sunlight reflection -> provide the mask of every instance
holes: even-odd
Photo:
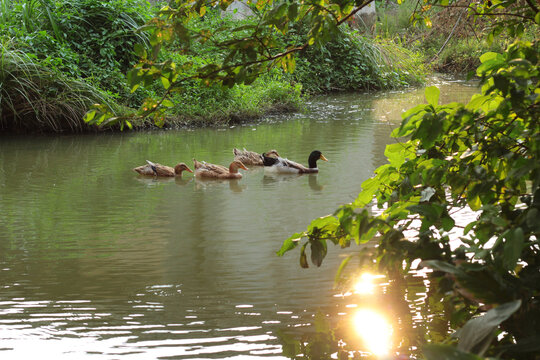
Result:
[[[392,327],[384,317],[375,311],[368,309],[361,309],[354,314],[353,321],[355,330],[362,340],[367,350],[375,355],[380,356],[389,354],[391,349]]]
[[[374,294],[376,288],[375,279],[381,278],[385,276],[381,275],[375,275],[368,273],[362,273],[358,278],[354,284],[353,290],[355,294],[360,294],[367,295]]]
[[[363,273],[355,283],[354,286],[354,292],[358,294],[373,294],[375,286],[374,281],[373,283],[374,277],[372,274],[367,273]]]

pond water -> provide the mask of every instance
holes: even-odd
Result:
[[[93,135],[0,137],[0,358],[19,359],[29,355],[56,359],[261,358],[283,358],[282,347],[276,336],[276,330],[306,324],[318,309],[328,312],[343,305],[334,295],[333,280],[343,252],[334,248],[320,268],[301,269],[295,250],[282,258],[274,255],[288,235],[303,230],[312,219],[331,213],[341,204],[352,201],[359,192],[361,182],[370,177],[376,167],[384,163],[384,146],[393,141],[388,135],[400,121],[400,113],[423,100],[423,89],[400,92],[325,96],[311,101],[303,114],[273,117],[261,123],[220,129],[177,130]],[[186,172],[181,179],[158,180],[139,176],[130,169],[145,163],[145,159],[172,166],[181,160],[192,167],[192,158],[228,166],[234,146],[260,152],[276,148],[281,155],[305,164],[311,150],[320,149],[330,162],[319,162],[320,174],[300,176],[273,176],[258,168],[248,170],[240,181],[199,181]],[[443,102],[468,100],[477,87],[462,82],[437,80]]]

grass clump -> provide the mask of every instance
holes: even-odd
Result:
[[[58,132],[68,130],[74,132],[81,131],[86,127],[81,118],[90,105],[97,102],[108,103],[112,106],[110,97],[100,90],[85,82],[64,76],[40,65],[22,51],[8,49],[0,44],[0,130],[23,131],[53,131]]]
[[[433,58],[432,66],[435,71],[443,73],[456,74],[461,74],[468,73],[475,70],[480,64],[480,56],[489,51],[502,53],[504,50],[504,41],[497,41],[490,44],[484,40],[478,41],[475,39],[467,38],[465,39],[458,39],[447,46],[438,55]]]
[[[349,28],[344,28],[335,39],[321,46],[313,46],[298,55],[295,71],[292,76],[297,82],[301,83],[306,92],[314,94],[336,91],[385,90],[420,84],[424,81],[425,72],[420,55],[404,48],[394,42],[379,38],[373,38],[364,36],[357,31]]]
[[[290,112],[299,110],[303,101],[303,97],[300,84],[294,85],[284,80],[283,75],[276,71],[274,75],[266,75],[258,79],[252,85],[236,85],[231,88],[215,85],[210,87],[200,86],[194,86],[187,89],[183,93],[176,95],[173,102],[175,105],[167,122],[174,124],[215,125],[237,123],[249,121],[270,113]]]

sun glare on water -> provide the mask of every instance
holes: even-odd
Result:
[[[359,294],[365,294],[363,295],[373,294],[375,288],[374,279],[377,277],[373,275],[368,273],[363,273],[354,284],[354,293]]]
[[[377,356],[384,356],[389,354],[392,346],[392,327],[384,317],[375,311],[368,309],[360,309],[353,315],[353,324],[356,332],[361,339],[365,347],[365,351],[368,351]]]

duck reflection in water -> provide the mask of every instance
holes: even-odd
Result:
[[[325,187],[324,186],[319,184],[317,174],[309,174],[308,177],[308,183],[310,188],[314,191],[323,191],[321,190]]]
[[[193,181],[193,178],[171,177],[155,177],[141,176],[136,178],[138,182],[145,184],[147,186],[157,186],[161,184],[171,183],[173,182],[177,184],[178,185],[184,186]]]
[[[286,182],[299,178],[304,177],[300,174],[282,174],[269,172],[265,172],[265,173],[262,179],[263,184],[268,185],[275,185],[279,183]],[[318,192],[323,190],[324,186],[318,183],[318,174],[308,174],[308,184],[311,190]]]
[[[199,178],[195,178],[196,190],[203,190],[209,187],[214,186],[220,185],[227,184],[229,185],[229,189],[234,192],[241,192],[248,187],[243,184],[241,185],[240,181],[235,179],[231,180],[215,179]]]
[[[280,174],[273,172],[265,172],[262,179],[263,184],[267,185],[290,181],[301,176],[300,174],[292,174],[294,173],[286,174]]]

